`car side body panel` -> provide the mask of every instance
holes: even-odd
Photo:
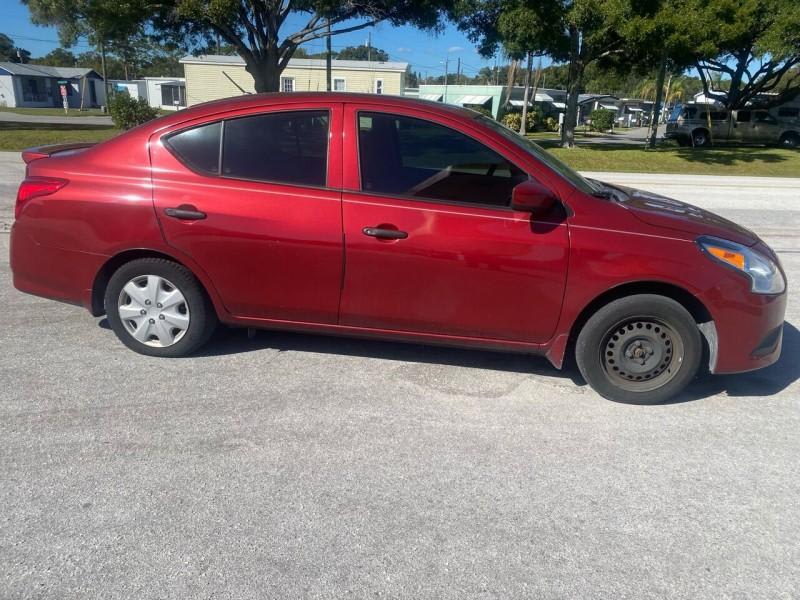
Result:
[[[625,286],[653,283],[674,286],[698,301],[712,319],[718,341],[712,368],[715,372],[747,371],[777,361],[787,295],[753,295],[747,278],[702,256],[694,241],[696,234],[646,223],[614,201],[589,196],[494,131],[478,126],[470,113],[444,105],[392,98],[346,94],[331,96],[298,93],[249,96],[192,107],[147,124],[88,149],[34,160],[28,165],[28,175],[62,177],[71,182],[52,195],[28,200],[12,229],[11,262],[15,285],[19,290],[93,308],[93,297],[106,267],[118,257],[143,252],[170,257],[188,267],[204,285],[222,322],[230,324],[545,354],[558,367],[584,311],[606,295]],[[406,114],[431,119],[474,137],[504,155],[560,197],[564,211],[556,217],[536,218],[513,211],[392,199],[392,217],[407,212],[403,226],[425,241],[395,254],[382,271],[376,269],[375,251],[388,243],[358,236],[362,222],[377,225],[386,198],[360,191],[355,123],[345,116],[360,108]],[[192,124],[262,111],[318,107],[323,104],[342,117],[337,126],[332,120],[328,185],[300,198],[292,186],[225,180],[201,181],[159,145],[162,136]],[[202,186],[205,211],[216,217],[178,228],[159,217],[158,209],[200,199]],[[279,301],[247,308],[247,299],[228,295],[229,283],[256,290],[255,304],[275,286],[287,290]],[[194,227],[201,245],[181,243],[182,233],[163,233],[174,226],[175,231]],[[277,208],[264,214],[260,207],[297,198],[294,212]],[[235,215],[226,214],[225,199],[234,194],[245,199]],[[422,263],[429,286],[418,299],[419,280],[413,285]],[[387,304],[393,281],[407,301]],[[230,247],[214,257],[213,240],[222,238]],[[348,268],[359,269],[362,274],[347,287]],[[472,293],[476,303],[445,306]],[[439,300],[438,313],[423,314],[423,308]],[[370,279],[383,285],[380,294],[370,294]],[[753,247],[763,253],[771,252],[760,241]],[[495,321],[481,327],[482,314]],[[165,196],[154,204],[153,189]],[[312,281],[325,282],[321,294]],[[454,240],[468,249],[460,254]],[[236,247],[249,253],[243,260]]]

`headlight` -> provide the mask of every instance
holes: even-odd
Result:
[[[751,289],[754,293],[763,294],[779,294],[785,291],[785,280],[777,264],[768,257],[743,245],[726,240],[712,237],[701,237],[696,241],[707,256],[748,276],[752,281]]]

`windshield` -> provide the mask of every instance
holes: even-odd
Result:
[[[529,139],[520,135],[491,118],[484,115],[479,115],[480,122],[488,126],[502,135],[517,146],[533,156],[538,160],[555,171],[586,194],[593,194],[598,191],[598,187],[575,171],[557,158]]]

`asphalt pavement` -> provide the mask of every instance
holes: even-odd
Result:
[[[165,361],[134,354],[118,343],[104,320],[91,318],[83,309],[25,295],[12,288],[7,259],[9,235],[0,235],[0,458],[0,599],[155,598],[586,598],[787,599],[800,597],[800,437],[800,298],[790,295],[783,356],[777,365],[751,374],[700,379],[674,404],[651,407],[628,406],[601,400],[573,371],[557,372],[543,358],[285,333],[222,331],[198,357]],[[753,227],[778,247],[790,281],[800,281],[797,194],[778,195],[791,180],[767,181],[751,190],[714,177],[689,199]],[[20,169],[0,154],[0,210],[7,211]],[[684,179],[673,176],[649,186],[679,186]]]

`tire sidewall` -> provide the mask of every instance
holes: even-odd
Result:
[[[681,392],[694,378],[698,370],[703,353],[702,338],[695,321],[686,309],[677,302],[666,297],[654,295],[637,295],[614,301],[601,308],[586,322],[579,335],[576,344],[576,359],[580,372],[592,388],[605,398],[613,401],[632,404],[656,404],[665,402]],[[621,321],[634,318],[656,318],[666,323],[681,337],[684,347],[684,354],[678,371],[674,377],[655,390],[638,392],[622,389],[614,384],[601,364],[600,349],[610,330]]]
[[[104,300],[107,320],[117,337],[129,348],[141,354],[158,357],[181,357],[192,353],[207,341],[216,325],[216,316],[204,291],[195,277],[181,265],[167,260],[154,258],[134,260],[122,266],[112,275],[107,286]],[[156,275],[166,279],[180,290],[186,300],[190,317],[190,324],[182,338],[173,345],[166,347],[155,347],[144,344],[133,338],[124,325],[117,310],[119,296],[124,286],[131,280],[142,275]]]

